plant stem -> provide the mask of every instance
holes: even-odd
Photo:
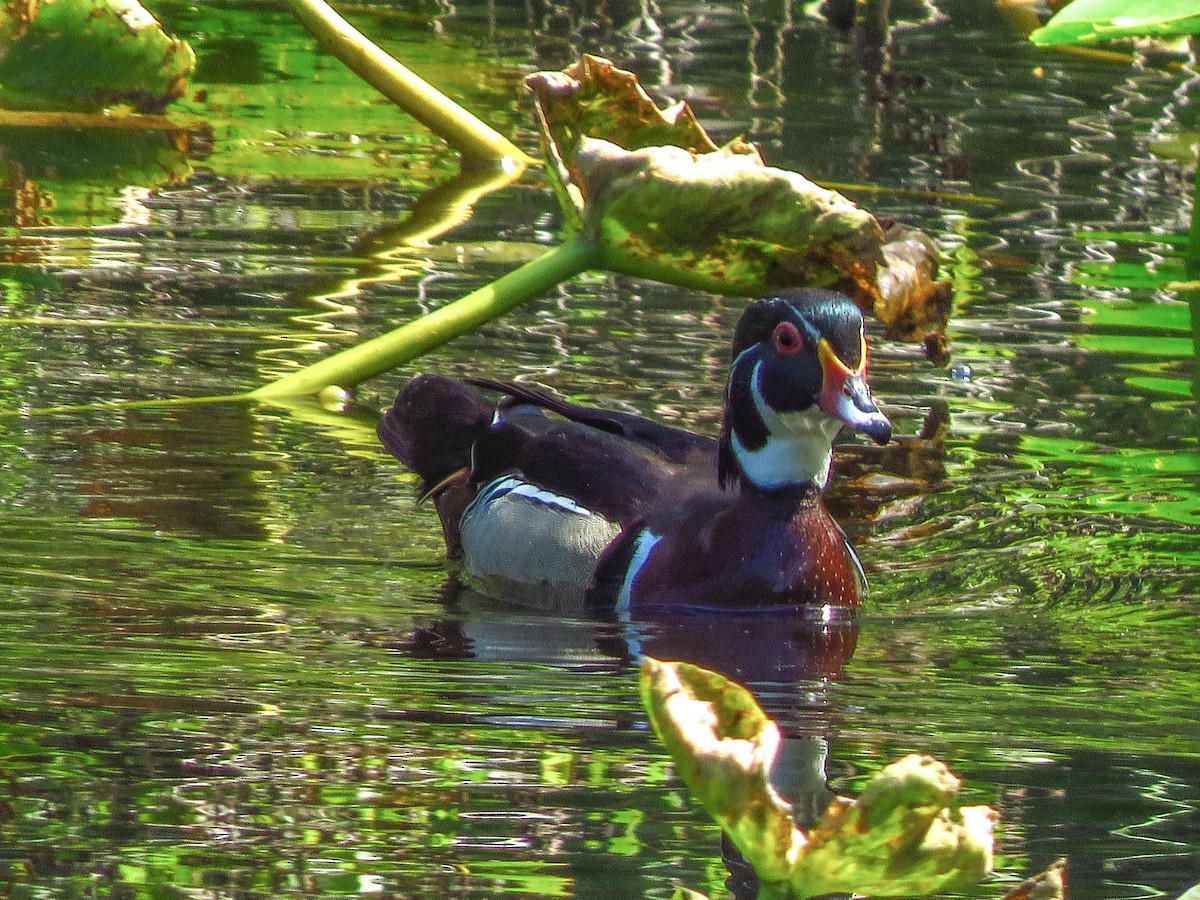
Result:
[[[577,237],[505,275],[496,281],[448,305],[377,337],[251,391],[249,396],[259,400],[316,393],[330,386],[351,387],[369,378],[408,362],[436,347],[479,326],[592,266],[599,258],[599,251],[589,239]]]
[[[0,126],[34,128],[107,129],[126,131],[150,131],[187,132],[187,127],[162,115],[136,114],[116,116],[97,113],[29,110],[6,110],[0,110]]]
[[[321,45],[369,84],[435,133],[465,157],[481,159],[491,158],[510,159],[522,167],[535,161],[506,138],[429,84],[366,38],[322,0],[288,0],[292,12]]]
[[[1185,268],[1189,279],[1197,279],[1200,275],[1200,160],[1198,158],[1194,178],[1191,216],[1187,247],[1184,254]]]
[[[209,404],[243,403],[250,399],[250,395],[245,393],[238,394],[192,397],[174,397],[151,399],[130,400],[126,399],[106,400],[91,403],[20,409],[0,410],[0,419],[4,419],[71,414],[83,412],[116,412],[132,409],[166,409]]]

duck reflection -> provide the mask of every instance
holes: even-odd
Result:
[[[409,635],[404,648],[417,656],[488,663],[527,662],[561,665],[586,665],[609,660],[616,674],[637,666],[643,656],[690,663],[718,672],[750,688],[765,711],[777,722],[784,737],[770,775],[774,786],[792,805],[798,826],[810,828],[835,795],[826,782],[829,738],[840,715],[827,690],[854,653],[859,627],[853,611],[776,606],[741,611],[691,610],[640,611],[625,620],[573,618],[515,607],[481,594],[452,579],[444,587],[445,616]],[[736,850],[723,836],[721,853],[729,872],[728,887],[735,898],[754,898],[758,890],[757,879]]]

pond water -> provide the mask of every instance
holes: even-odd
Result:
[[[555,243],[559,211],[537,172],[477,200],[472,217],[443,234],[422,230],[458,168],[454,155],[345,72],[272,3],[162,1],[151,8],[198,51],[197,85],[171,116],[209,121],[212,133],[186,150],[157,133],[126,137],[0,130],[3,376],[0,385],[0,878],[9,897],[236,897],[290,895],[669,897],[677,883],[724,897],[719,833],[676,777],[636,700],[637,653],[698,660],[748,681],[790,732],[800,765],[825,765],[836,790],[852,794],[883,764],[913,750],[939,756],[964,777],[966,798],[1001,810],[997,876],[967,895],[985,898],[1066,855],[1075,898],[1173,897],[1200,879],[1200,640],[1200,473],[1193,312],[1169,236],[1187,231],[1196,86],[1179,56],[1068,55],[1032,48],[1007,16],[976,0],[896,1],[886,47],[841,34],[797,3],[697,4],[594,4],[363,3],[344,10],[362,30],[536,153],[522,75],[596,51],[635,71],[661,99],[687,99],[719,140],[748,134],[772,162],[835,185],[874,212],[919,226],[937,240],[957,290],[948,367],[873,335],[873,389],[904,435],[937,403],[949,408],[948,437],[918,459],[848,451],[830,499],[867,565],[873,591],[857,627],[815,633],[785,623],[646,622],[631,630],[528,613],[455,590],[432,511],[413,507],[413,481],[374,441],[373,417],[416,370],[531,378],[565,395],[715,430],[731,328],[743,303],[597,272],[360,390],[351,411],[229,403],[157,407],[97,406],[108,401],[233,394],[464,294]]]

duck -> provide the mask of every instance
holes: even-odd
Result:
[[[419,501],[431,501],[439,516],[449,557],[461,562],[461,578],[480,593],[533,606],[581,603],[588,610],[626,616],[635,611],[685,608],[739,610],[785,606],[828,610],[859,607],[867,589],[862,564],[821,498],[830,476],[834,438],[847,427],[882,445],[891,439],[892,425],[873,400],[867,378],[868,350],[862,313],[850,298],[831,290],[793,287],[750,302],[736,323],[719,435],[701,435],[630,413],[575,404],[523,383],[421,374],[406,384],[377,425],[382,445],[419,478]]]

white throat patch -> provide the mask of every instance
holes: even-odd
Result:
[[[762,361],[756,363],[751,378],[751,392],[755,405],[768,433],[766,442],[760,449],[752,451],[745,448],[735,432],[732,436],[731,444],[735,457],[749,481],[761,489],[813,482],[822,490],[827,484],[832,458],[832,442],[843,425],[841,421],[827,414],[815,403],[805,411],[780,414],[771,409],[763,399],[759,383]]]

